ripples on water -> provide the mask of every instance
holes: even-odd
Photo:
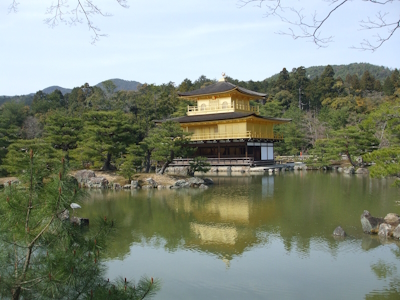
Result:
[[[390,182],[374,180],[365,177],[345,176],[335,173],[287,173],[279,176],[215,177],[216,185],[208,190],[178,190],[93,193],[92,197],[82,209],[82,214],[91,218],[100,215],[115,219],[120,229],[111,248],[108,264],[110,277],[119,275],[137,278],[144,274],[163,279],[163,287],[155,299],[383,299],[398,299],[399,286],[400,256],[399,243],[382,240],[375,236],[366,235],[361,231],[360,216],[364,209],[368,209],[373,215],[382,216],[389,212],[400,212],[394,202],[399,196],[398,190],[390,187]],[[342,226],[350,236],[344,239],[333,239],[332,232],[338,225]]]

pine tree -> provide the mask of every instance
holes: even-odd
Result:
[[[69,151],[76,148],[78,143],[81,139],[80,133],[83,127],[83,123],[81,119],[76,117],[68,116],[63,112],[57,111],[48,115],[45,121],[44,132],[45,139],[56,149],[62,150],[65,157],[69,160]]]
[[[391,79],[392,78],[388,76],[385,80],[383,86],[383,92],[386,94],[384,95],[390,96],[394,94],[395,88],[393,83]]]
[[[189,135],[191,134],[183,131],[178,123],[171,121],[167,121],[152,129],[147,137],[143,140],[143,144],[146,144],[147,149],[152,149],[151,154],[151,158],[154,160],[163,162],[163,165],[160,171],[160,174],[164,174],[165,170],[175,157],[185,157],[192,153],[193,149],[187,146],[190,140]]]
[[[90,111],[84,115],[84,131],[82,135],[82,141],[78,143],[78,147],[72,154],[77,161],[94,163],[95,165],[102,164],[102,169],[107,170],[116,169],[112,164],[112,159],[117,157],[124,153],[129,145],[138,141],[140,133],[138,126],[135,125],[131,116],[120,111],[112,111],[108,112],[102,111]]]
[[[104,280],[105,265],[101,262],[105,252],[109,234],[115,231],[116,222],[105,217],[98,220],[91,220],[91,231],[86,231],[75,222],[70,222],[68,216],[68,210],[72,202],[80,202],[83,194],[73,177],[69,176],[67,163],[64,159],[56,165],[49,166],[46,157],[32,150],[21,151],[19,163],[24,172],[19,172],[20,185],[8,183],[0,195],[0,279],[0,298],[11,299],[141,299],[154,295],[159,288],[158,280],[142,278],[136,286],[133,281],[118,279],[113,282]],[[49,167],[52,172],[49,176]]]
[[[397,177],[396,185],[400,186],[400,147],[397,146],[381,149],[365,155],[364,154],[363,159],[367,162],[372,162],[375,164],[370,167],[370,173],[372,177],[384,177],[393,176]]]
[[[361,85],[361,89],[365,90],[370,91],[374,90],[375,78],[370,74],[368,70],[366,70],[363,74],[361,78],[360,85]]]

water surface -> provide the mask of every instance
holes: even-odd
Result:
[[[384,216],[391,211],[400,215],[400,207],[394,202],[400,200],[400,190],[391,186],[392,181],[371,179],[364,176],[349,176],[344,174],[300,171],[273,175],[212,177],[216,184],[208,190],[191,189],[175,190],[93,191],[90,198],[83,205],[80,215],[92,218],[103,216],[116,220],[119,230],[113,239],[107,263],[110,278],[118,276],[137,279],[144,274],[162,279],[162,289],[154,299],[398,299],[400,292],[400,243],[363,234],[359,217],[365,208],[375,216]],[[331,234],[339,224],[350,235],[344,239],[335,239]]]

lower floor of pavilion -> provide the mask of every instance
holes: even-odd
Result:
[[[197,157],[199,156],[206,157],[208,163],[213,166],[258,166],[274,164],[274,140],[260,140],[256,141],[252,140],[237,140],[229,141],[219,140],[221,141],[203,141],[190,143],[189,147],[196,147],[197,149],[193,157]],[[188,165],[192,158],[178,158],[174,160],[173,165],[178,166],[183,166]]]

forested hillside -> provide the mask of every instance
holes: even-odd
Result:
[[[24,151],[33,145],[47,151],[49,159],[59,156],[67,157],[71,165],[77,168],[91,168],[116,169],[128,178],[139,166],[149,170],[154,161],[167,161],[173,158],[169,154],[184,156],[189,154],[181,151],[179,143],[187,141],[187,137],[181,134],[173,124],[167,124],[165,128],[155,128],[153,120],[185,115],[187,106],[195,104],[178,98],[177,92],[194,90],[214,82],[203,75],[196,80],[185,79],[177,86],[171,82],[163,85],[142,84],[137,91],[119,90],[112,80],[102,82],[102,88],[86,84],[75,88],[65,95],[57,90],[49,94],[39,91],[34,95],[30,107],[21,101],[12,101],[3,104],[0,109],[0,162],[3,175],[15,172],[10,163],[15,157],[16,149]],[[267,93],[267,100],[255,101],[251,105],[259,105],[261,114],[265,116],[291,118],[292,122],[274,129],[284,135],[284,142],[276,145],[276,154],[286,155],[302,153],[315,154],[313,163],[325,167],[345,153],[354,165],[362,165],[356,157],[363,155],[365,161],[381,161],[381,169],[375,168],[375,174],[398,174],[400,170],[391,166],[399,160],[400,124],[400,75],[397,69],[385,78],[383,83],[367,70],[360,76],[348,73],[344,78],[336,76],[334,68],[328,65],[319,76],[310,79],[305,68],[300,66],[290,72],[283,67],[276,80],[252,81],[244,82],[228,77],[227,80],[250,90]],[[391,167],[386,168],[387,161]]]
[[[374,77],[382,82],[386,79],[387,76],[390,76],[392,71],[388,67],[378,66],[366,63],[354,63],[347,65],[331,65],[335,73],[335,78],[340,77],[343,79],[349,74],[352,75],[357,75],[360,77],[367,71]],[[326,66],[315,66],[313,67],[306,68],[306,74],[310,76],[310,80],[318,76],[321,76]]]

